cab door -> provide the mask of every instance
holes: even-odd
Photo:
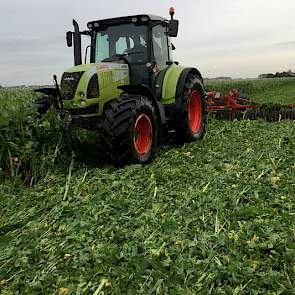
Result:
[[[167,26],[161,24],[152,28],[152,43],[154,59],[155,64],[155,68],[157,72],[164,70],[172,64],[171,47],[170,40],[168,37],[168,30]]]

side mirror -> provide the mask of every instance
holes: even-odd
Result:
[[[68,47],[72,47],[73,44],[72,39],[72,32],[68,31],[66,34],[66,38],[67,44]]]
[[[173,50],[177,49],[176,48],[172,42],[171,44],[171,49]]]
[[[168,35],[171,37],[177,37],[178,31],[179,21],[177,20],[171,19],[169,22],[168,31]]]

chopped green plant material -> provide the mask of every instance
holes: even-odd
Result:
[[[206,136],[203,140],[181,146],[163,145],[151,165],[131,165],[118,169],[107,164],[100,151],[100,145],[95,133],[86,134],[76,130],[75,138],[79,138],[79,145],[73,147],[62,127],[64,122],[49,113],[45,118],[41,119],[25,106],[34,98],[30,91],[13,92],[6,90],[0,90],[0,161],[1,165],[0,202],[0,294],[279,294],[293,294],[295,289],[295,121],[288,120],[272,123],[260,120],[252,121],[219,121],[209,118]],[[288,79],[281,79],[273,85],[268,81],[240,81],[239,88],[245,83],[253,92],[249,94],[260,102],[290,103],[291,90],[283,97],[287,83],[295,91]],[[218,82],[219,87],[232,88],[234,82]],[[273,91],[273,99],[269,102],[267,94],[262,101],[263,93],[269,94]]]

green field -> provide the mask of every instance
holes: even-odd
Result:
[[[43,119],[36,118],[26,103],[34,98],[31,90],[1,90],[0,95],[0,277],[0,294],[255,294],[295,294],[295,121],[284,121],[273,123],[261,121],[219,121],[209,118],[206,136],[204,140],[182,146],[165,145],[160,148],[153,163],[145,166],[131,165],[119,170],[110,166],[102,156],[94,134],[90,134],[90,145],[85,143],[77,150],[72,148],[66,135],[61,132],[63,123],[50,114]],[[221,90],[237,87],[259,102],[288,103],[295,102],[295,80],[289,79],[207,82],[207,88]],[[86,141],[86,136],[81,134],[82,141]]]
[[[262,103],[286,104],[295,103],[295,82],[294,78],[283,78],[279,79],[272,79],[250,80],[240,80],[222,81],[214,80],[206,81],[206,88],[211,90],[214,89],[218,91],[225,92],[229,89],[234,88],[240,89],[242,93],[249,94],[250,98],[257,102]]]

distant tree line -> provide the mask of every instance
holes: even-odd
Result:
[[[204,80],[232,80],[232,77],[222,76],[218,77],[212,78],[204,78]]]
[[[290,70],[288,71],[281,72],[277,72],[274,74],[270,73],[266,74],[261,74],[257,77],[261,79],[264,78],[276,78],[291,77],[295,77],[295,73]]]

